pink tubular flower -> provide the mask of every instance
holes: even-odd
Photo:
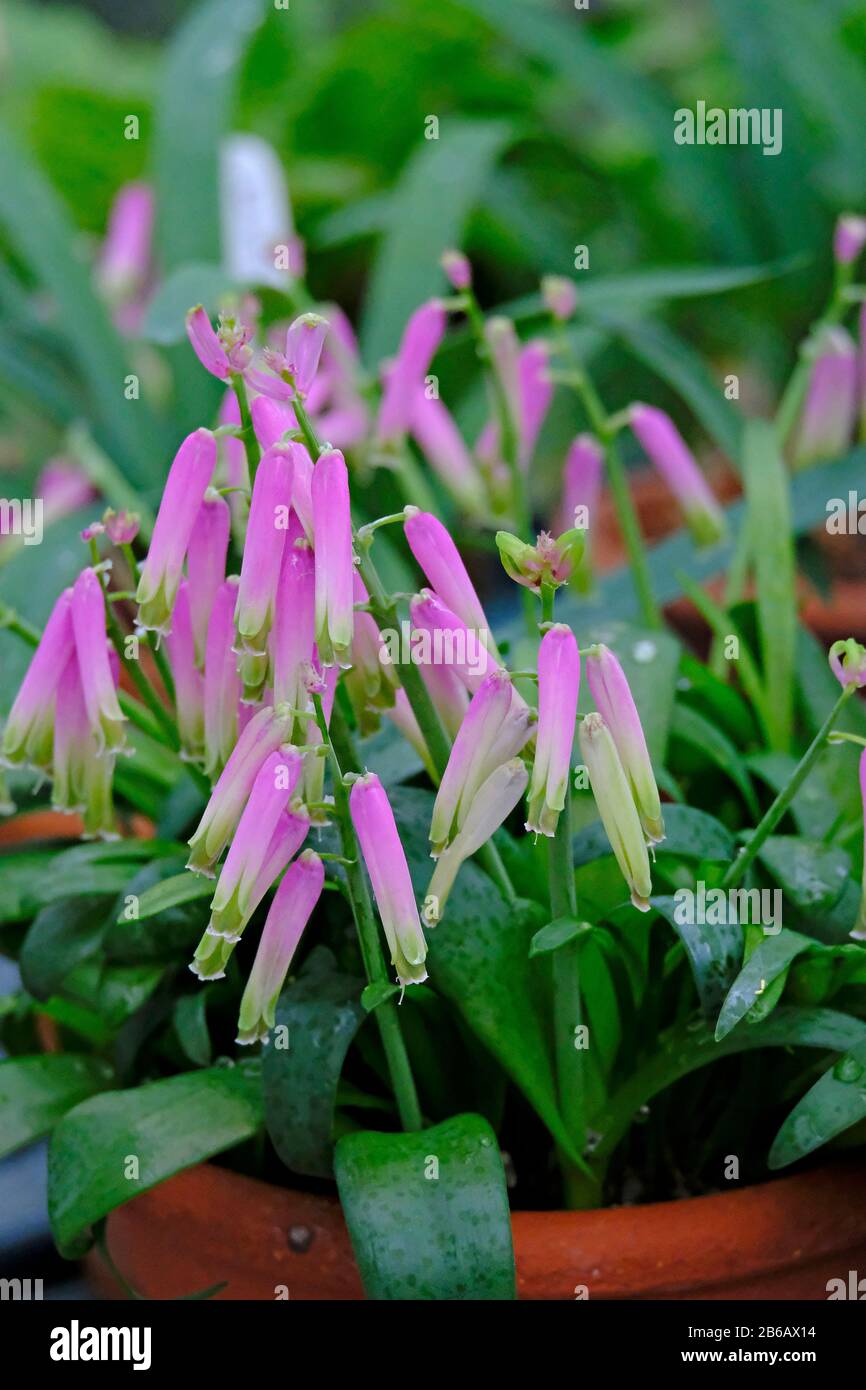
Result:
[[[3,762],[9,765],[27,764],[40,769],[47,769],[51,766],[56,699],[60,679],[74,653],[74,636],[71,617],[72,588],[62,592],[55,604],[10,711],[3,733],[1,755]]]
[[[544,635],[538,652],[538,706],[539,714],[535,756],[529,793],[526,829],[550,837],[554,836],[560,813],[565,807],[568,790],[580,679],[580,658],[576,641],[570,627],[555,623]]]
[[[573,281],[565,277],[555,276],[545,276],[541,283],[542,300],[549,313],[560,322],[566,322],[572,317],[577,306],[578,298],[577,288]]]
[[[288,403],[275,400],[265,395],[258,395],[252,400],[250,408],[254,431],[258,442],[263,451],[271,448],[274,444],[284,442],[283,435],[298,428],[295,415]]]
[[[233,375],[246,372],[253,354],[250,344],[252,329],[233,315],[220,314],[219,329],[215,331],[203,306],[198,305],[188,311],[186,318],[186,329],[189,340],[198,359],[208,372],[223,381],[228,382]]]
[[[636,806],[611,733],[600,714],[591,712],[579,724],[580,748],[600,817],[621,872],[629,886],[632,904],[642,911],[649,911],[652,888],[648,851]]]
[[[441,599],[467,626],[476,630],[484,644],[493,655],[497,654],[490,627],[480,601],[457,548],[445,526],[432,514],[408,505],[405,509],[404,532],[414,557],[429,583]]]
[[[79,576],[72,590],[71,614],[75,645],[88,719],[100,750],[110,753],[117,752],[123,746],[125,718],[118,702],[115,679],[111,667],[106,630],[105,599],[100,579],[93,569],[87,568]]]
[[[713,544],[725,534],[724,515],[694,457],[686,445],[671,419],[664,411],[637,402],[629,410],[630,426],[639,442],[680,503],[688,525],[698,544]]]
[[[419,668],[432,702],[443,725],[452,739],[456,736],[469,705],[469,697],[466,684],[450,666],[421,663]]]
[[[285,810],[281,812],[267,846],[262,863],[248,900],[245,915],[237,921],[237,932],[231,937],[220,934],[218,924],[210,923],[197,946],[190,968],[200,980],[210,980],[222,977],[240,935],[270,888],[303,843],[308,833],[310,822],[303,808],[298,808],[297,815]]]
[[[834,258],[839,265],[850,265],[858,259],[866,243],[866,217],[853,214],[842,214],[836,223],[833,245]]]
[[[204,678],[196,663],[196,654],[191,613],[189,582],[184,579],[179,589],[175,605],[172,629],[165,639],[175,688],[178,731],[180,738],[182,755],[185,759],[198,762],[203,758],[205,746],[204,694]]]
[[[472,800],[462,828],[438,859],[425,896],[423,915],[425,924],[432,927],[442,920],[447,899],[462,864],[485,844],[513,810],[527,789],[528,773],[521,759],[515,757],[494,769],[479,788]]]
[[[377,623],[369,612],[356,608],[369,602],[369,594],[360,576],[356,570],[353,577],[354,603],[356,607],[351,657],[352,666],[344,678],[344,684],[351,701],[362,733],[373,733],[378,726],[378,710],[389,708],[394,702],[397,681],[392,665],[382,661],[382,640]]]
[[[496,669],[486,676],[472,700],[454,743],[435,801],[430,830],[433,857],[438,857],[463,826],[479,788],[497,767],[513,758],[525,744],[531,732],[531,715],[525,704],[513,702],[513,691],[508,673]]]
[[[498,661],[489,653],[475,628],[470,628],[433,592],[425,589],[412,599],[409,607],[412,626],[412,659],[423,671],[428,667],[450,667],[470,692],[475,693],[487,673],[498,666]]]
[[[275,702],[289,705],[296,709],[305,709],[307,704],[306,673],[313,657],[315,620],[315,568],[312,550],[306,541],[300,538],[286,544],[283,556],[271,642],[271,659]]]
[[[111,208],[107,232],[101,251],[98,269],[98,281],[103,292],[112,303],[123,303],[140,296],[147,286],[150,272],[151,247],[154,218],[154,200],[151,188],[146,183],[132,182],[120,187]]]
[[[793,435],[792,464],[799,469],[823,459],[831,459],[844,452],[852,438],[858,410],[858,365],[856,344],[844,329],[828,329],[820,338],[801,414]]]
[[[354,621],[353,577],[354,569],[348,474],[342,453],[335,450],[321,455],[314,468],[312,480],[312,500],[315,543],[315,600],[316,638],[320,660],[325,665],[349,666]]]
[[[520,353],[518,364],[520,415],[520,460],[523,467],[528,467],[553,396],[553,386],[549,373],[549,354],[547,344],[541,339],[527,344]]]
[[[291,731],[292,713],[286,706],[263,707],[251,718],[243,730],[216,784],[197,828],[189,842],[191,852],[187,868],[212,877],[214,867],[237,825],[259,769],[266,758],[285,742]]]
[[[265,361],[275,375],[253,370],[249,375],[249,380],[254,389],[278,401],[290,401],[296,396],[304,399],[314,385],[329,324],[320,314],[305,313],[293,321],[287,333],[284,353],[267,347],[264,353]]]
[[[368,771],[353,783],[349,800],[352,821],[367,869],[398,980],[402,986],[421,982],[428,977],[425,964],[427,950],[407,863],[389,801],[378,777]]]
[[[194,637],[196,662],[203,665],[209,623],[216,594],[224,579],[231,524],[231,514],[228,504],[214,488],[207,488],[191,533],[187,557],[188,587],[188,599]]]
[[[216,442],[213,433],[202,428],[189,435],[183,442],[169,470],[147,557],[141,573],[136,597],[139,605],[138,622],[142,628],[164,632],[169,628],[171,614],[191,536],[205,492],[211,481],[216,462]]]
[[[425,458],[443,485],[468,515],[485,518],[489,510],[483,483],[477,467],[447,407],[437,398],[428,398],[425,387],[416,388],[409,424],[411,434]]]
[[[252,494],[236,609],[236,626],[242,650],[261,657],[267,650],[267,641],[273,619],[277,588],[290,518],[293,470],[292,452],[290,446],[274,445],[263,456],[257,470]]]
[[[73,652],[62,675],[61,686],[64,695],[58,703],[54,740],[52,805],[56,810],[82,815],[85,838],[117,839],[112,795],[113,759],[102,756],[89,723],[77,658]],[[119,673],[119,660],[113,651],[112,675],[116,682]]]
[[[123,508],[119,512],[109,508],[103,513],[103,526],[110,541],[116,546],[131,544],[138,534],[140,527],[140,516]]]
[[[574,528],[586,530],[590,528],[597,509],[600,496],[604,459],[604,450],[592,434],[581,434],[576,437],[570,448],[564,465],[562,498],[555,528],[558,533]]]
[[[471,263],[463,252],[456,250],[448,250],[441,255],[440,264],[451,286],[458,292],[462,292],[470,288],[472,281]]]
[[[238,731],[238,703],[241,693],[241,684],[234,649],[234,614],[237,602],[238,578],[232,576],[219,587],[214,597],[207,630],[203,687],[204,748],[204,768],[211,779],[217,777],[226,765],[236,743]]]
[[[632,792],[644,832],[649,843],[659,843],[666,837],[659,795],[639,715],[624,672],[614,653],[601,643],[590,648],[586,661],[587,678],[598,711],[610,731],[626,777]]]
[[[38,476],[35,487],[35,496],[42,499],[44,524],[70,514],[91,501],[96,494],[89,480],[77,465],[65,462],[62,458],[55,458],[47,463]]]
[[[421,385],[445,332],[447,319],[445,308],[439,300],[434,299],[425,303],[411,315],[405,330],[397,354],[387,375],[376,428],[376,437],[381,444],[399,443],[410,427],[418,389]]]
[[[243,1044],[267,1040],[270,1029],[274,1026],[277,1001],[301,937],[321,894],[324,881],[324,867],[322,861],[314,851],[306,849],[288,869],[275,895],[266,919],[256,955],[240,1005],[237,1042]]]
[[[866,684],[866,649],[853,638],[839,640],[833,643],[829,650],[828,657],[831,670],[843,687],[851,685],[861,688]]]
[[[269,755],[260,766],[222,868],[211,906],[211,920],[207,932],[231,942],[237,939],[253,910],[253,894],[267,855],[272,836],[298,782],[302,768],[301,754],[296,748],[286,745]]]

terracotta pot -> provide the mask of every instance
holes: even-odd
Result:
[[[0,820],[0,847],[56,840],[79,840],[84,834],[83,820],[77,815],[48,809],[39,809],[15,815],[7,820]],[[150,839],[155,838],[155,826],[151,820],[135,812],[120,823],[125,838]]]
[[[826,1299],[829,1278],[847,1278],[849,1269],[866,1273],[866,1165],[847,1161],[759,1186],[689,1200],[585,1212],[515,1212],[512,1219],[520,1299],[572,1300],[581,1285],[596,1299]],[[356,1300],[364,1296],[338,1199],[280,1188],[206,1164],[182,1173],[112,1212],[108,1225],[109,1249],[119,1269],[138,1291],[155,1298],[174,1298],[227,1280],[221,1298],[273,1300],[282,1285],[292,1300]],[[91,1269],[103,1292],[117,1296],[103,1268],[92,1256]]]

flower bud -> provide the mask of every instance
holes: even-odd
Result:
[[[721,539],[726,529],[724,515],[694,457],[668,415],[657,408],[638,403],[631,406],[629,413],[631,427],[638,441],[679,502],[689,528],[698,544],[709,545]]]
[[[554,318],[561,322],[566,322],[573,316],[578,302],[577,288],[573,281],[565,277],[551,276],[544,276],[541,283],[542,299],[546,309]]]
[[[530,786],[526,830],[553,837],[568,794],[580,678],[580,656],[574,635],[566,624],[554,624],[544,635],[538,653],[538,723],[535,755]]]
[[[72,590],[71,615],[79,670],[88,720],[100,751],[119,752],[125,741],[124,729],[125,719],[118,701],[115,678],[111,666],[106,630],[105,600],[101,582],[95,570],[87,568],[79,576]]]
[[[470,288],[472,281],[472,274],[471,265],[465,254],[457,250],[448,250],[443,253],[440,259],[440,264],[451,286],[458,292],[462,292]]]
[[[378,776],[368,772],[353,782],[349,798],[351,817],[368,873],[397,976],[401,985],[419,983],[428,977],[425,964],[427,950],[408,867],[390,804]]]
[[[596,644],[587,653],[586,669],[588,681],[598,711],[611,733],[625,774],[631,789],[646,838],[651,843],[660,843],[665,836],[659,795],[639,715],[624,672],[614,653],[602,644]]]
[[[421,385],[445,332],[447,320],[445,308],[439,300],[433,299],[420,306],[411,316],[404,331],[397,354],[387,374],[376,429],[376,437],[381,444],[389,444],[401,441],[409,429],[418,389]]]
[[[847,449],[852,439],[858,410],[858,365],[856,344],[844,329],[836,328],[825,331],[819,338],[806,396],[799,419],[793,433],[792,462],[796,469],[807,467],[816,461],[835,458]]]
[[[426,893],[423,914],[425,923],[432,927],[442,920],[447,899],[462,864],[488,841],[518,803],[526,790],[528,773],[521,759],[516,757],[494,769],[474,795],[462,828],[439,858]]]
[[[82,815],[85,838],[118,839],[112,796],[114,760],[102,754],[89,722],[77,657],[73,652],[61,677],[62,698],[57,703],[52,776],[52,805],[55,810]],[[109,662],[112,678],[116,682],[119,675],[119,659],[112,649]]]
[[[164,489],[146,560],[142,569],[136,597],[139,605],[138,622],[142,628],[165,632],[170,625],[171,612],[182,575],[184,561],[199,510],[216,464],[216,440],[209,430],[199,429],[185,439],[173,461]]]
[[[354,567],[348,474],[342,453],[335,450],[321,455],[313,471],[312,498],[315,545],[315,603],[316,637],[320,661],[325,665],[349,666],[354,622],[353,574]]]
[[[858,259],[866,243],[866,217],[853,214],[841,214],[837,221],[834,236],[833,247],[834,258],[838,265],[850,265]]]
[[[276,1005],[299,941],[322,892],[324,880],[323,862],[313,850],[305,850],[288,869],[275,895],[266,919],[254,962],[241,1002],[238,1025],[238,1043],[248,1044],[261,1040],[267,1042],[269,1031],[274,1027]]]
[[[649,899],[652,889],[648,851],[635,803],[612,736],[600,714],[592,713],[584,718],[579,727],[580,747],[600,817],[620,869],[629,887],[633,905],[643,912],[649,910]]]
[[[449,608],[470,628],[474,628],[492,655],[497,655],[489,624],[480,601],[454,541],[445,527],[436,517],[413,506],[406,506],[405,511],[404,531],[411,551],[429,584],[445,605]]]
[[[829,650],[828,657],[831,670],[843,687],[851,685],[861,688],[866,684],[866,649],[852,638],[835,641]]]

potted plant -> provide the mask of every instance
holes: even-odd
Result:
[[[484,316],[462,253],[443,256],[443,293],[412,313],[378,394],[364,377],[349,321],[334,305],[305,310],[299,280],[267,299],[227,298],[216,326],[200,304],[185,316],[190,347],[224,392],[219,416],[179,439],[153,516],[114,506],[84,528],[80,567],[40,630],[4,603],[3,643],[31,649],[2,735],[4,764],[35,771],[83,841],[58,845],[55,821],[6,836],[0,870],[1,945],[19,960],[23,989],[4,1000],[0,1086],[6,1151],[49,1133],[49,1211],[59,1250],[74,1258],[94,1246],[115,1280],[144,1296],[456,1298],[826,1296],[830,1281],[866,1254],[863,1164],[834,1150],[857,1145],[866,1112],[866,962],[861,901],[866,652],[842,632],[827,654],[798,623],[794,530],[820,513],[854,429],[857,399],[840,325],[860,291],[851,284],[866,225],[844,218],[836,235],[834,292],[772,420],[736,427],[743,502],[725,511],[669,415],[649,404],[608,411],[576,347],[577,297],[570,281],[545,281],[528,342],[506,315]],[[568,452],[559,524],[536,535],[530,463],[554,388],[575,393],[587,425]],[[439,396],[432,368],[454,322],[472,337],[489,386],[490,421],[471,450]],[[684,514],[689,532],[645,550],[620,449],[623,438],[643,448]],[[518,615],[492,625],[440,508],[470,535],[493,534]],[[136,189],[114,217],[110,264],[125,263],[124,294],[140,293],[147,198]],[[592,532],[602,487],[612,498],[630,567],[594,585]],[[674,577],[714,634],[706,662],[664,627],[660,606]],[[639,622],[612,618],[615,585],[627,585]],[[720,600],[697,582],[728,567]]]

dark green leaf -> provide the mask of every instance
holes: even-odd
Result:
[[[814,949],[814,941],[784,928],[778,935],[766,937],[754,950],[731,986],[720,1012],[715,1031],[715,1040],[720,1041],[746,1016],[768,987],[787,970],[793,960],[807,950]]]
[[[769,1158],[770,1169],[778,1169],[802,1158],[866,1117],[866,1040],[862,1040],[845,1053],[810,1089],[784,1121],[774,1141]]]
[[[760,807],[746,767],[732,741],[717,726],[694,709],[679,703],[675,708],[672,724],[672,734],[704,754],[723,772],[727,774],[741,793],[750,814],[757,820],[760,814]]]
[[[89,1229],[113,1209],[179,1171],[247,1140],[261,1125],[260,1075],[254,1066],[209,1068],[90,1099],[66,1114],[53,1133],[48,1162],[48,1207],[52,1230],[60,1251],[69,1258],[82,1253],[89,1243]]]
[[[361,994],[361,1004],[366,1013],[372,1012],[382,1004],[400,992],[400,987],[397,983],[381,981],[369,984],[364,988]]]
[[[184,871],[161,881],[146,889],[139,898],[137,920],[144,921],[176,906],[198,900],[212,898],[215,887],[214,880],[188,871]],[[117,919],[118,923],[124,923],[129,919],[121,913]]]
[[[664,810],[666,838],[656,849],[656,853],[691,858],[723,862],[731,859],[736,848],[732,835],[720,822],[705,812],[687,806],[665,805]],[[576,868],[613,853],[601,822],[597,821],[578,833],[574,839],[574,857]]]
[[[144,865],[125,884],[115,905],[112,921],[105,939],[105,950],[110,959],[133,963],[155,960],[171,960],[193,949],[206,925],[209,914],[209,903],[202,897],[165,907],[154,916],[149,916],[142,921],[136,914],[137,905],[148,891],[163,882],[185,877],[177,871],[182,868],[183,858],[164,858]],[[194,881],[196,877],[187,871],[185,878]],[[212,892],[214,882],[209,880]]]
[[[590,924],[570,917],[562,917],[545,925],[532,937],[529,953],[530,957],[554,951],[587,932],[592,930]]]
[[[759,851],[759,858],[781,888],[790,915],[794,916],[797,927],[807,935],[830,942],[843,940],[853,927],[857,911],[857,894],[850,891],[850,856],[842,848],[794,836],[770,836]],[[838,903],[843,910],[840,918],[833,910]]]
[[[0,1158],[48,1133],[65,1112],[95,1093],[103,1090],[111,1084],[111,1068],[100,1059],[86,1055],[59,1054],[10,1059],[0,1062],[0,1113],[2,1117],[2,1138],[0,1142]]]
[[[182,996],[176,1000],[173,1015],[174,1028],[183,1052],[197,1066],[205,1067],[210,1065],[212,1058],[212,1049],[206,1016],[206,1011],[209,991],[205,986],[191,994]]]
[[[110,896],[96,897],[89,896],[63,897],[41,909],[30,927],[21,950],[20,965],[23,982],[28,991],[38,999],[44,1000],[54,993],[73,968],[94,955],[99,949],[107,927],[107,916],[112,900]]]
[[[743,932],[738,922],[698,923],[681,919],[696,915],[692,911],[681,912],[676,897],[659,897],[650,898],[652,906],[665,917],[679,937],[685,949],[705,1017],[714,1017],[731,985],[742,959],[743,949]]]
[[[316,971],[288,984],[277,1005],[275,1031],[263,1058],[263,1080],[266,1125],[272,1141],[283,1162],[295,1172],[310,1176],[331,1177],[333,1158],[333,1123],[337,1087],[348,1048],[366,1015],[360,1000],[362,983],[353,977],[334,972]]]
[[[339,1140],[335,1156],[335,1170],[341,1201],[367,1296],[379,1300],[507,1300],[515,1298],[515,1271],[505,1177],[496,1137],[487,1122],[477,1115],[461,1115],[417,1134],[356,1133]]]

